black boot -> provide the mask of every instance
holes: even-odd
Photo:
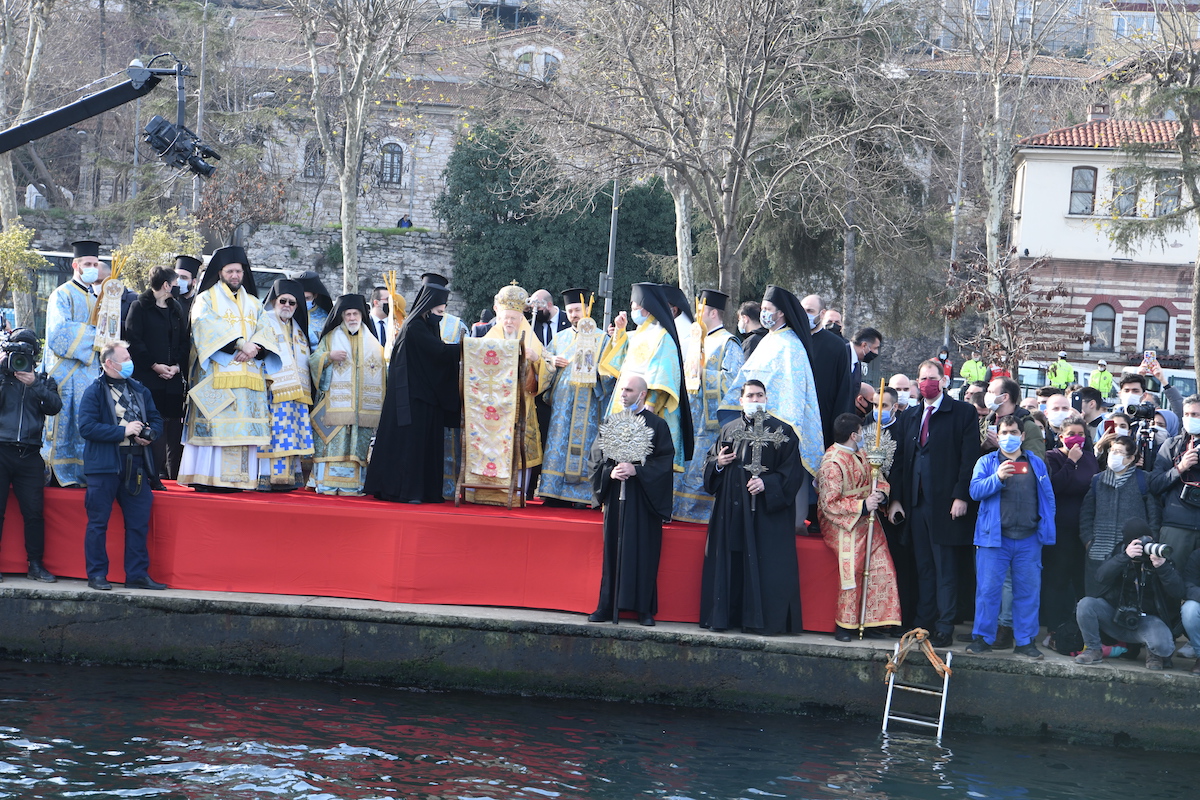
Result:
[[[27,577],[31,580],[35,580],[50,583],[56,582],[57,578],[46,570],[40,560],[30,560]]]

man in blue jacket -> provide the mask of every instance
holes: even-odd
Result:
[[[970,495],[980,503],[975,530],[977,584],[973,640],[965,649],[968,654],[990,653],[997,634],[1003,584],[1008,570],[1012,573],[1014,653],[1035,660],[1044,658],[1034,643],[1039,627],[1039,601],[1041,582],[1041,547],[1055,544],[1055,500],[1047,469],[1042,459],[1023,450],[1024,432],[1019,418],[1009,414],[998,421],[998,450],[982,456],[976,463],[970,485]]]
[[[85,505],[88,521],[85,537],[85,554],[89,588],[109,591],[112,587],[107,578],[106,534],[114,500],[120,504],[125,522],[125,545],[124,564],[126,588],[165,589],[167,585],[154,581],[149,574],[149,557],[146,544],[152,503],[151,482],[156,474],[149,445],[162,431],[162,420],[147,389],[132,378],[133,366],[126,341],[118,341],[104,347],[100,354],[103,373],[84,391],[79,409],[79,430],[85,441],[83,471],[87,478]]]

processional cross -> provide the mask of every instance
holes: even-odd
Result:
[[[781,429],[766,430],[764,424],[766,416],[765,411],[757,411],[751,416],[752,426],[733,433],[731,439],[734,445],[744,442],[750,446],[751,458],[749,465],[743,465],[744,469],[756,478],[768,470],[762,463],[762,453],[765,446],[772,445],[777,448],[788,439]],[[756,495],[751,495],[751,510],[756,511]]]

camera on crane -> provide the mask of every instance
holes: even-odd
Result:
[[[172,124],[159,115],[155,115],[145,126],[144,139],[168,166],[178,169],[186,168],[194,173],[203,177],[209,177],[215,172],[216,166],[206,162],[205,159],[220,160],[221,156],[211,148],[203,143],[195,134],[185,127]]]

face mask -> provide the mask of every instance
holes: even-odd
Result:
[[[306,300],[306,307],[310,310],[314,308],[314,306],[315,300]]]
[[[186,279],[181,277],[177,279],[176,284],[179,289],[181,293],[185,293],[189,290],[190,282]]]
[[[938,358],[938,360],[943,361],[947,360],[948,356],[948,354],[944,353],[939,353]]]
[[[1108,469],[1114,472],[1120,472],[1128,465],[1129,461],[1128,456],[1111,454],[1110,455],[1107,462]]]
[[[1070,415],[1071,411],[1055,411],[1048,414],[1048,419],[1052,427],[1057,428],[1061,427],[1065,421]]]
[[[1085,437],[1077,435],[1064,437],[1063,442],[1068,449],[1078,446],[1082,446],[1085,440]]]
[[[1200,435],[1200,418],[1189,417],[1183,419],[1183,427],[1188,434],[1193,436]]]
[[[737,327],[738,333],[744,335],[746,332],[745,325],[746,324],[739,320]]]
[[[1022,440],[1022,436],[1015,434],[1006,434],[998,437],[998,445],[1001,451],[1008,453],[1014,453],[1020,448]]]
[[[1125,426],[1115,426],[1114,429],[1114,433],[1119,437],[1124,436],[1128,436],[1130,432],[1129,427]]]
[[[997,411],[1001,404],[997,399],[997,395],[993,393],[989,392],[984,394],[984,403],[990,411]]]
[[[649,317],[648,313],[641,309],[631,311],[631,318],[634,323],[639,326],[645,324]]]
[[[839,336],[841,336],[843,330],[841,324],[837,323],[834,323],[827,328]]]
[[[748,417],[752,416],[759,411],[765,412],[765,403],[750,401],[742,401],[743,413]]]
[[[897,390],[897,402],[902,405],[906,405],[911,398],[911,390],[907,389],[902,390]]]
[[[132,376],[134,369],[134,365],[131,359],[120,364],[119,369],[120,377],[123,379],[127,379]]]
[[[874,420],[885,426],[889,425],[893,418],[893,413],[891,409],[883,411],[881,417],[879,410],[875,409],[872,413]]]
[[[85,284],[94,284],[99,278],[99,272],[97,267],[86,267],[81,270],[80,277],[81,282]]]
[[[859,443],[853,436],[845,442],[844,446],[856,452],[859,448]]]
[[[1137,405],[1143,403],[1143,394],[1131,395],[1122,396],[1122,402],[1129,405]]]
[[[1038,406],[1038,410],[1044,413],[1047,409],[1047,405],[1043,403],[1039,403]]]
[[[817,323],[817,317],[812,314],[807,314],[810,326],[810,329],[816,327]]]
[[[873,351],[869,351],[865,353],[861,360],[864,364],[868,364],[874,360],[878,355],[878,353]]]
[[[928,400],[932,400],[937,398],[941,392],[940,381],[935,379],[927,379],[919,382],[919,390],[922,397]]]
[[[774,327],[776,320],[776,312],[763,310],[760,313],[760,322],[763,327],[770,329]]]

